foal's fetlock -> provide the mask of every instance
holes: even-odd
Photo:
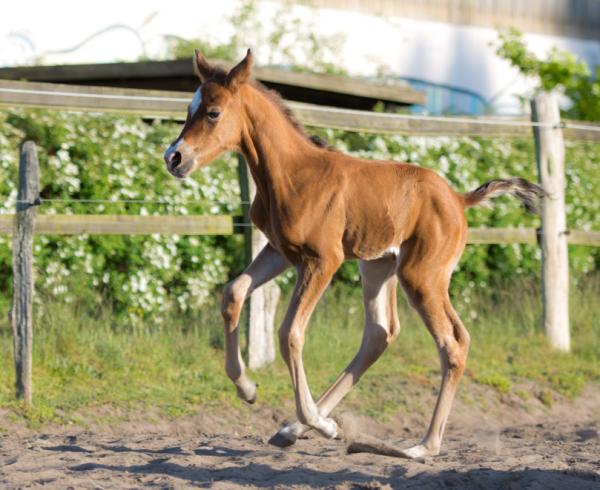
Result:
[[[324,437],[330,439],[335,439],[338,435],[338,426],[336,422],[332,419],[319,416],[319,419],[313,424],[308,424],[313,428],[320,434]]]

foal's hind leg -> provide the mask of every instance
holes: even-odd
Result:
[[[431,261],[425,260],[421,263],[411,262],[409,258],[404,267],[400,265],[399,278],[411,303],[419,313],[436,343],[441,362],[442,376],[440,390],[428,430],[420,444],[405,451],[407,456],[414,458],[436,455],[439,453],[445,427],[458,384],[464,370],[469,346],[469,335],[449,301],[448,290],[450,273],[448,264],[436,269]]]
[[[360,266],[365,314],[364,332],[360,348],[356,355],[346,368],[332,385],[321,396],[317,402],[318,409],[321,416],[327,417],[335,407],[358,381],[364,373],[380,356],[398,334],[400,326],[397,314],[396,302],[397,280],[395,276],[396,264],[396,257],[387,257],[372,261],[361,261]],[[280,447],[285,447],[291,445],[305,432],[311,428],[297,421],[283,427],[271,438],[270,443]]]
[[[280,348],[281,354],[289,369],[295,396],[296,406],[296,414],[300,422],[315,429],[322,435],[328,438],[334,438],[337,433],[337,425],[334,420],[321,416],[310,391],[303,363],[303,351],[306,329],[311,316],[317,303],[343,259],[342,249],[333,249],[328,251],[328,255],[308,258],[297,268],[298,274],[293,294],[286,314],[279,330]]]

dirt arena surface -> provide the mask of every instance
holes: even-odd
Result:
[[[427,422],[421,414],[399,416],[385,423],[343,412],[338,418],[347,439],[330,441],[311,435],[285,450],[268,446],[267,440],[284,416],[284,412],[263,406],[226,410],[226,417],[217,410],[176,421],[128,422],[85,429],[73,427],[53,427],[40,431],[18,427],[0,436],[0,488],[84,488],[97,489],[146,487],[150,488],[285,489],[331,488],[340,490],[405,488],[566,489],[600,489],[600,387],[590,387],[574,404],[561,400],[550,409],[530,403],[518,407],[509,400],[490,400],[490,408],[482,409],[459,401],[450,420],[441,455],[423,462],[418,462],[370,454],[346,454],[346,441],[366,433],[402,447],[418,441]],[[0,415],[5,428],[6,415]]]

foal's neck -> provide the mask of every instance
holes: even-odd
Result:
[[[241,149],[247,161],[259,193],[266,195],[281,191],[297,177],[298,170],[323,150],[317,147],[297,128],[283,111],[269,96],[251,85],[246,85],[242,88],[246,91],[242,96],[246,118],[246,123],[243,129]]]

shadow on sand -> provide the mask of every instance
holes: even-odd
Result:
[[[406,465],[397,459],[397,465],[387,477],[369,475],[367,466],[364,472],[345,469],[333,472],[321,471],[304,467],[277,469],[265,464],[250,462],[255,451],[231,449],[226,447],[205,445],[193,451],[195,455],[231,458],[223,468],[204,468],[195,464],[184,465],[173,462],[170,458],[157,458],[143,464],[115,465],[88,463],[72,466],[68,470],[80,472],[107,471],[144,476],[168,476],[187,481],[195,486],[209,488],[216,483],[263,488],[301,486],[315,488],[371,489],[396,488],[426,489],[441,488],[468,488],[503,489],[509,488],[586,489],[600,488],[600,476],[594,473],[586,472],[533,469],[510,471],[500,471],[489,468],[472,469],[465,471],[450,470],[436,471],[435,466],[423,466],[423,471],[408,477]],[[103,449],[118,452],[131,451],[151,454],[176,455],[185,452],[181,448],[173,447],[158,451],[104,445]],[[82,448],[69,447],[74,451],[81,452]]]

